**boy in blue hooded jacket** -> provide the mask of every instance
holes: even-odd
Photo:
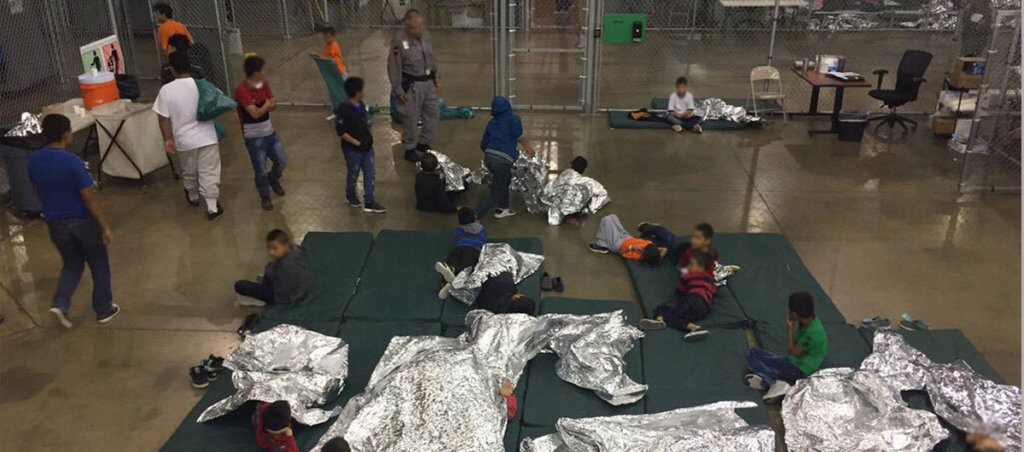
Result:
[[[492,175],[491,193],[479,203],[475,209],[478,218],[482,218],[492,207],[497,207],[494,217],[498,219],[516,215],[515,211],[509,208],[510,199],[509,188],[513,163],[518,159],[518,144],[522,144],[527,155],[531,157],[535,155],[533,149],[523,137],[522,121],[513,111],[507,97],[495,96],[491,104],[491,112],[492,118],[487,125],[481,143],[481,149],[484,153],[484,165]]]

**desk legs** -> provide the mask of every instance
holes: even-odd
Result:
[[[845,87],[836,87],[835,90],[833,110],[830,116],[830,128],[823,130],[808,130],[808,134],[833,134],[838,133],[839,127],[839,117],[842,106]],[[816,106],[817,98],[817,87],[812,92],[812,107]]]
[[[809,114],[813,115],[818,113],[818,104],[820,89],[818,86],[812,86],[811,98],[810,101]]]

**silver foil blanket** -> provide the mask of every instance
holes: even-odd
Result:
[[[797,381],[784,400],[781,412],[786,431],[785,442],[790,451],[846,452],[851,451],[927,451],[949,435],[935,415],[926,411],[911,409],[903,402],[898,389],[877,373],[846,368],[822,369],[808,378]]]
[[[26,112],[21,113],[21,121],[6,132],[5,137],[23,137],[29,135],[42,134],[41,119],[39,115]]]
[[[740,267],[735,265],[727,265],[717,264],[713,272],[714,282],[715,286],[724,286],[727,282],[727,278],[736,272],[740,270]]]
[[[875,28],[879,23],[863,15],[854,13],[838,13],[834,14],[816,14],[808,22],[808,28],[811,30],[855,30]]]
[[[565,215],[580,214],[594,214],[611,201],[604,186],[592,178],[581,175],[571,168],[565,170],[557,177],[546,184],[541,191],[538,201],[540,212],[531,212],[547,216],[548,225],[560,225]]]
[[[471,172],[468,168],[460,165],[451,160],[448,156],[440,152],[433,150],[426,151],[432,154],[438,159],[438,167],[439,173],[445,182],[447,192],[461,192],[467,188],[467,182],[470,178]],[[421,168],[420,162],[417,162],[417,168]]]
[[[355,451],[504,451],[503,438],[507,420],[505,402],[496,392],[502,381],[518,381],[528,361],[557,341],[568,344],[574,336],[579,344],[571,345],[583,352],[590,337],[582,333],[584,324],[598,328],[601,322],[636,329],[626,323],[623,312],[593,316],[545,315],[533,317],[522,314],[495,314],[482,310],[472,310],[466,317],[467,331],[458,338],[427,336],[393,338],[374,371],[364,392],[350,400],[314,450],[318,450],[331,438],[343,435]],[[612,333],[614,338],[602,337],[601,341],[590,345],[595,353],[631,348],[616,342],[632,336]],[[605,360],[621,363],[622,357],[605,356]],[[575,354],[568,354],[561,359],[574,359]]]
[[[539,269],[544,259],[541,255],[518,252],[506,243],[487,243],[483,247],[477,264],[460,272],[452,283],[451,295],[469,306],[474,304],[483,284],[487,279],[498,275],[504,272],[512,273],[517,284]]]
[[[739,123],[758,122],[760,118],[748,114],[744,107],[728,105],[724,100],[716,98],[709,98],[698,101],[694,114],[701,117],[703,121],[710,120],[726,120]]]
[[[926,389],[937,414],[956,427],[968,433],[977,432],[987,433],[1008,451],[1019,451],[1021,439],[1021,387],[999,384],[984,378],[962,361],[946,364],[934,363],[922,353],[909,345],[901,335],[888,331],[877,331],[873,340],[873,353],[862,362],[861,368],[875,372],[902,390]]]
[[[282,400],[290,402],[293,419],[308,426],[319,424],[338,414],[341,409],[329,410],[319,408],[335,398],[342,391],[348,371],[348,345],[339,338],[328,336],[288,324],[282,324],[264,332],[249,336],[224,361],[223,365],[232,371],[232,382],[235,388],[235,393],[211,406],[199,416],[198,422],[204,422],[229,413],[248,401],[255,400],[267,402]]]
[[[510,185],[510,190],[519,193],[523,200],[528,212],[540,215],[547,215],[548,209],[541,199],[542,194],[548,182],[548,165],[538,157],[529,158],[521,154],[513,166]]]
[[[614,416],[577,419],[561,418],[556,423],[557,433],[538,438],[526,438],[520,444],[520,452],[590,452],[609,451],[650,452],[719,451],[770,452],[775,450],[775,433],[767,426],[751,426],[734,412],[738,408],[757,408],[756,403],[724,401],[711,404],[651,414]]]

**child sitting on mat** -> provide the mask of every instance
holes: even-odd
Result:
[[[350,446],[346,440],[342,437],[335,437],[329,441],[322,447],[321,452],[351,452]]]
[[[590,251],[601,254],[612,252],[619,254],[624,259],[635,260],[650,265],[657,265],[667,252],[667,248],[660,247],[651,241],[631,236],[622,225],[617,215],[612,214],[603,217],[600,221],[595,241],[587,246]]]
[[[819,369],[827,352],[828,344],[826,333],[820,320],[815,316],[813,296],[806,292],[797,292],[790,295],[788,302],[788,313],[786,318],[787,332],[786,340],[788,356],[783,357],[757,347],[751,348],[746,359],[748,368],[752,371],[744,379],[751,388],[759,390],[769,389],[763,398],[769,402],[777,401],[783,397],[795,381],[809,376]]]
[[[444,279],[444,284],[437,297],[444,300],[450,295],[451,283],[462,270],[473,267],[477,264],[482,248],[487,242],[487,235],[486,230],[482,224],[478,222],[475,211],[468,207],[460,207],[457,214],[460,226],[454,229],[454,244],[444,262],[435,262],[435,269]]]
[[[308,281],[308,268],[306,255],[302,247],[293,244],[290,238],[285,232],[275,228],[266,235],[267,252],[273,260],[265,266],[264,275],[256,281],[238,280],[233,287],[239,296],[238,305],[259,307],[268,304],[288,304],[300,302],[307,295]]]
[[[667,228],[656,223],[642,222],[637,228],[642,238],[650,240],[659,246],[667,248],[667,258],[678,263],[679,268],[685,273],[694,252],[701,251],[710,253],[713,261],[707,271],[713,274],[719,257],[717,251],[710,246],[715,232],[709,223],[698,223],[692,230],[689,242],[685,242],[683,238],[678,236]]]
[[[426,152],[420,161],[421,171],[417,174],[414,187],[416,200],[416,209],[427,212],[452,213],[457,211],[451,194],[447,191],[445,180],[438,172],[439,162],[434,154]]]
[[[702,118],[694,114],[695,106],[695,102],[692,93],[688,92],[688,81],[686,77],[678,77],[676,80],[675,91],[670,95],[665,120],[672,125],[672,129],[676,132],[680,132],[684,130],[702,134],[702,129],[700,125]]]
[[[706,336],[709,332],[703,329],[695,322],[705,318],[710,311],[712,298],[717,292],[713,277],[707,269],[713,264],[712,255],[705,251],[695,251],[689,260],[688,271],[683,274],[678,282],[674,295],[674,299],[658,306],[654,312],[654,319],[644,319],[640,321],[640,330],[653,330],[662,329],[668,326],[688,332],[683,338],[688,342],[698,340]]]
[[[291,419],[290,406],[287,401],[277,401],[272,403],[260,402],[253,413],[252,421],[256,434],[256,442],[261,449],[271,452],[299,452],[291,428]]]
[[[509,272],[503,272],[495,276],[488,278],[482,285],[473,307],[484,309],[496,314],[513,313],[521,313],[529,315],[533,315],[535,311],[535,301],[518,292],[513,274]]]

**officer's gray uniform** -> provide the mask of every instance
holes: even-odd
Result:
[[[439,103],[436,95],[433,78],[437,75],[438,65],[433,50],[431,36],[427,30],[423,30],[420,39],[413,38],[402,29],[394,38],[388,60],[388,74],[394,95],[405,93],[407,101],[397,103],[403,126],[402,144],[405,150],[415,149],[419,143],[429,144],[435,136],[439,120]],[[416,138],[417,124],[422,119],[422,132],[418,142]]]

